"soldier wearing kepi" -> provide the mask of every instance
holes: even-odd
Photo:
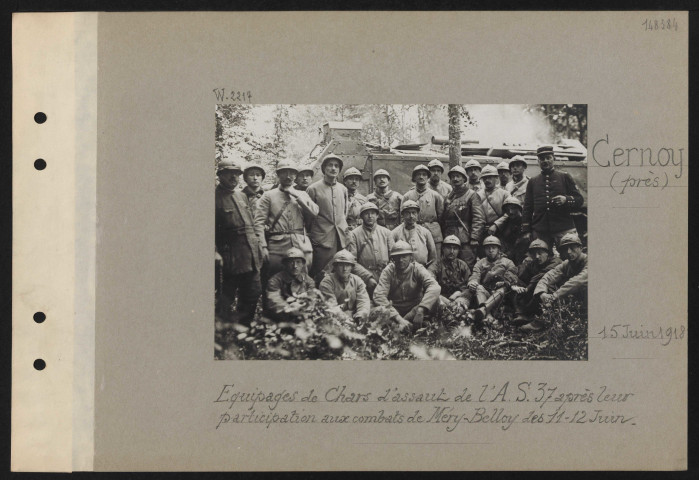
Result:
[[[511,324],[517,326],[521,326],[532,322],[534,315],[541,313],[540,303],[538,298],[534,296],[536,286],[545,274],[559,265],[561,261],[559,257],[554,257],[548,245],[542,240],[537,239],[531,242],[529,249],[529,256],[522,263],[519,269],[519,281],[520,285],[512,286],[512,291],[516,294],[515,299],[516,316]]]
[[[315,278],[320,274],[338,250],[346,248],[348,241],[347,235],[348,227],[346,220],[349,204],[348,192],[345,186],[337,181],[338,177],[343,165],[342,159],[334,155],[328,155],[323,160],[321,166],[323,178],[309,186],[307,192],[311,200],[318,204],[319,212],[311,227],[310,236],[313,247],[313,265],[309,273]]]
[[[531,236],[544,240],[549,246],[558,245],[562,237],[568,233],[577,234],[571,212],[581,207],[584,200],[571,176],[567,173],[555,170],[554,165],[554,155],[552,146],[543,146],[538,148],[537,152],[541,174],[530,179],[527,185],[523,213],[523,231],[527,236],[527,240],[531,240]]]
[[[445,171],[443,163],[437,159],[433,159],[428,163],[428,167],[431,174],[429,184],[428,182],[428,187],[441,195],[445,199],[453,189],[450,184],[441,180],[442,175]]]
[[[224,160],[219,163],[217,170],[219,181],[215,195],[215,214],[216,224],[215,237],[217,260],[222,268],[221,309],[226,320],[231,320],[231,307],[237,293],[238,296],[237,310],[240,314],[240,323],[249,323],[254,313],[257,302],[261,293],[261,285],[260,274],[263,256],[260,240],[254,229],[253,211],[246,195],[241,191],[236,189],[239,177],[243,172],[239,165],[229,160]]]
[[[354,256],[346,250],[341,250],[333,257],[333,273],[324,277],[320,284],[319,288],[329,308],[346,314],[356,321],[363,321],[368,318],[370,311],[370,299],[364,283],[361,278],[353,274],[352,270],[356,262]]]
[[[498,171],[493,167],[488,165],[483,168],[481,177],[484,184],[484,189],[478,191],[485,217],[485,227],[488,235],[496,235],[503,227],[507,220],[504,216],[503,202],[510,196],[507,191],[497,186],[498,178]]]
[[[381,274],[378,284],[374,292],[374,301],[377,306],[389,308],[393,316],[399,323],[410,322],[414,327],[419,328],[427,315],[434,312],[438,304],[441,289],[435,278],[421,265],[413,261],[412,247],[404,241],[396,242],[391,251],[392,262],[388,264]]]
[[[372,295],[382,271],[390,261],[390,252],[394,244],[393,235],[388,229],[377,224],[377,220],[379,212],[378,207],[371,202],[367,202],[361,207],[360,214],[363,223],[350,232],[350,240],[347,250],[354,255],[357,260],[353,273],[359,275],[366,284],[368,292]]]
[[[310,186],[313,175],[313,169],[308,166],[304,166],[299,168],[295,181],[294,189],[301,191],[306,191],[309,186]]]
[[[413,169],[412,175],[412,179],[415,184],[413,188],[403,195],[403,203],[409,200],[416,202],[419,206],[419,210],[418,223],[428,229],[432,235],[437,253],[441,251],[442,236],[441,227],[439,222],[444,212],[444,199],[440,194],[426,187],[431,174],[427,166],[419,165]]]
[[[250,164],[243,169],[243,178],[246,184],[242,191],[246,195],[253,213],[254,214],[257,202],[264,192],[261,185],[266,175],[265,171],[260,165]]]
[[[523,156],[517,155],[510,160],[509,165],[510,171],[512,174],[512,178],[508,184],[504,187],[510,195],[518,199],[523,204],[529,177],[523,174],[527,167],[526,161]]]
[[[271,276],[278,272],[282,269],[282,259],[290,248],[295,247],[304,252],[307,266],[312,262],[312,248],[310,240],[307,236],[304,224],[313,220],[318,213],[318,206],[310,199],[306,193],[296,190],[293,186],[297,170],[291,163],[283,161],[278,164],[276,172],[279,180],[279,188],[266,191],[258,201],[255,213],[255,231],[259,238],[263,247],[264,257],[268,260],[267,277]]]
[[[484,185],[481,179],[481,172],[482,168],[479,162],[474,159],[470,159],[465,165],[465,170],[467,175],[469,188],[475,191],[483,190]]]
[[[454,302],[461,304],[464,308],[468,308],[470,296],[470,292],[468,288],[468,282],[471,272],[467,264],[463,261],[457,258],[460,250],[461,244],[460,240],[454,235],[450,235],[445,238],[442,244],[442,255],[439,262],[434,262],[428,269],[434,276],[441,287],[441,294],[440,301],[447,304]]]
[[[400,224],[400,207],[402,200],[402,196],[397,192],[390,190],[390,175],[385,169],[378,169],[373,176],[375,186],[374,191],[367,196],[367,200],[375,204],[379,209],[378,224],[392,230]]]
[[[558,249],[561,255],[565,259],[562,263],[546,273],[537,284],[534,291],[534,296],[538,296],[542,304],[546,306],[565,297],[571,297],[586,302],[588,273],[587,268],[587,256],[582,250],[582,244],[577,235],[569,233],[563,236],[559,244]],[[545,325],[537,319],[521,327],[522,331],[536,332],[542,330]]]
[[[437,259],[437,252],[431,231],[417,223],[420,211],[420,207],[415,201],[409,200],[404,200],[401,206],[401,216],[403,220],[402,224],[391,231],[394,242],[403,241],[412,247],[414,261],[427,267]]]
[[[508,162],[507,161],[503,161],[497,165],[497,169],[499,181],[500,188],[506,189],[506,185],[511,181],[511,174]]]
[[[268,283],[264,303],[264,315],[277,322],[287,321],[298,322],[301,318],[298,312],[286,312],[289,298],[305,293],[315,288],[314,282],[306,273],[306,254],[296,247],[286,250],[282,260],[283,269],[272,276]]]
[[[489,236],[483,242],[486,256],[476,262],[468,283],[468,288],[476,297],[478,307],[475,311],[469,312],[469,316],[474,319],[477,324],[482,322],[484,318],[489,323],[497,328],[502,326],[499,320],[494,319],[491,312],[500,305],[510,287],[518,283],[517,269],[513,262],[500,252],[501,242],[497,237]]]
[[[349,204],[347,218],[348,229],[352,230],[361,224],[360,212],[361,206],[367,202],[367,198],[358,192],[358,187],[362,180],[362,174],[356,167],[350,167],[343,173],[343,182],[348,191]]]
[[[461,250],[458,257],[466,262],[471,269],[476,261],[476,250],[484,230],[484,215],[479,196],[467,186],[467,175],[462,167],[456,166],[449,171],[449,177],[452,183],[453,189],[445,201],[445,209],[442,219],[442,230],[444,235],[455,235],[461,242]]]

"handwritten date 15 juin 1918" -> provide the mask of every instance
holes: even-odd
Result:
[[[683,325],[677,327],[664,327],[660,326],[654,327],[645,327],[642,325],[639,327],[635,327],[629,324],[616,324],[609,326],[605,325],[597,334],[602,339],[619,339],[642,340],[659,340],[664,347],[674,340],[684,340],[687,328]]]

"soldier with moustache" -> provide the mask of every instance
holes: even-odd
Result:
[[[400,207],[403,199],[402,195],[390,189],[390,173],[383,169],[379,169],[373,174],[374,186],[374,191],[367,196],[367,200],[376,205],[379,209],[378,224],[392,230],[400,224]]]
[[[442,254],[440,260],[431,264],[428,270],[436,279],[441,287],[441,294],[440,301],[445,304],[450,304],[455,302],[461,305],[464,309],[468,308],[470,296],[468,286],[468,282],[471,272],[467,264],[458,258],[458,256],[461,246],[460,240],[454,235],[449,235],[444,240],[442,244]]]
[[[439,222],[444,212],[444,198],[437,192],[427,187],[430,176],[430,171],[428,167],[424,165],[418,165],[413,169],[412,178],[415,186],[403,195],[403,202],[409,201],[413,201],[417,203],[419,208],[418,224],[428,229],[432,235],[436,252],[441,252],[442,234],[441,227]]]
[[[483,189],[484,185],[481,179],[481,174],[482,168],[479,162],[474,159],[470,159],[465,165],[465,169],[468,179],[468,185],[471,190],[477,192]]]
[[[448,196],[452,189],[451,185],[441,179],[442,176],[445,171],[443,163],[437,159],[433,159],[427,165],[431,174],[428,187],[438,193],[444,198]]]
[[[295,181],[294,188],[299,191],[306,191],[311,183],[314,172],[313,169],[308,166],[304,166],[299,168]]]
[[[367,198],[357,191],[362,179],[362,174],[356,167],[350,167],[343,173],[343,182],[348,191],[349,204],[347,218],[348,229],[352,230],[361,224],[360,211],[362,206],[367,202]]]
[[[497,235],[503,227],[507,220],[504,216],[504,211],[503,206],[504,202],[510,195],[505,189],[501,188],[497,185],[498,179],[498,172],[494,167],[487,165],[482,170],[481,178],[485,187],[477,192],[481,200],[481,205],[483,209],[485,218],[485,228],[488,235]],[[482,249],[479,255],[483,256]]]
[[[505,160],[497,165],[497,169],[499,180],[499,184],[500,188],[506,189],[507,184],[511,181],[511,174],[508,162]]]
[[[403,220],[402,224],[392,230],[392,234],[394,242],[403,241],[410,245],[413,251],[413,257],[416,262],[427,267],[432,263],[437,260],[437,251],[430,230],[417,223],[419,217],[420,207],[415,201],[405,199],[401,205],[401,216]]]
[[[356,263],[354,256],[348,250],[340,250],[335,255],[332,262],[333,270],[331,274],[324,277],[320,284],[319,289],[322,293],[328,307],[332,310],[340,312],[359,322],[364,321],[368,318],[370,311],[370,299],[365,284],[360,277],[351,273]]]

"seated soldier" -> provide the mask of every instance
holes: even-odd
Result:
[[[528,252],[529,256],[522,263],[519,269],[519,279],[520,285],[511,286],[512,291],[516,294],[515,299],[515,306],[517,315],[512,322],[513,325],[520,326],[532,322],[534,315],[541,313],[540,303],[538,298],[534,296],[534,291],[538,283],[546,273],[558,266],[561,262],[560,257],[554,257],[547,244],[542,240],[538,239],[531,242]]]
[[[503,203],[503,207],[505,214],[501,217],[502,223],[498,224],[498,232],[496,236],[502,241],[502,252],[517,265],[521,266],[523,261],[527,258],[528,244],[522,230],[522,204],[516,197],[510,196]]]
[[[500,241],[497,237],[489,236],[482,242],[486,256],[475,263],[468,285],[471,295],[475,293],[478,308],[469,312],[469,318],[473,319],[479,326],[485,318],[488,323],[497,328],[503,325],[490,314],[502,301],[510,286],[518,284],[517,269],[513,262],[502,254]]]
[[[461,247],[461,241],[454,235],[450,235],[443,240],[442,247],[442,255],[440,261],[433,263],[429,268],[430,273],[432,273],[441,287],[441,294],[440,301],[447,304],[456,302],[464,307],[462,308],[468,308],[469,298],[468,282],[471,272],[467,264],[462,260],[458,258]]]
[[[542,304],[546,307],[564,297],[571,297],[586,302],[587,296],[587,255],[582,252],[582,243],[576,234],[568,233],[562,237],[558,246],[558,250],[564,261],[544,275],[538,283],[534,291],[534,295],[539,297]],[[521,331],[534,332],[542,330],[545,325],[539,320],[535,320],[521,327]]]
[[[392,235],[395,242],[400,241],[404,241],[412,247],[415,261],[427,267],[437,259],[437,253],[433,237],[430,231],[421,225],[417,224],[420,210],[418,203],[412,200],[404,200],[401,205],[400,212],[403,223],[392,230]]]
[[[315,284],[312,278],[306,274],[306,256],[299,248],[289,248],[282,260],[282,270],[270,278],[264,298],[264,315],[277,322],[290,321],[298,321],[302,318],[298,312],[285,312],[289,298],[309,291],[315,288]]]
[[[364,282],[370,295],[373,295],[373,291],[383,270],[389,262],[391,249],[394,243],[390,230],[378,224],[377,220],[379,213],[378,207],[372,202],[364,203],[360,210],[361,225],[352,230],[349,236],[349,242],[347,250],[354,255],[357,261],[352,273],[359,276]]]
[[[356,321],[362,321],[368,318],[370,311],[370,300],[364,283],[360,277],[351,273],[356,262],[354,256],[346,250],[340,250],[335,255],[332,262],[333,270],[332,275],[326,275],[321,282],[319,287],[329,309],[345,313]]]
[[[391,251],[391,258],[392,262],[388,264],[381,274],[378,284],[374,292],[374,301],[377,306],[389,308],[393,317],[400,323],[410,322],[418,329],[423,323],[425,316],[435,312],[441,291],[440,287],[435,278],[420,264],[413,261],[413,251],[410,245],[403,241],[397,241]]]

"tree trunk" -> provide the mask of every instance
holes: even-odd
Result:
[[[449,135],[449,164],[450,168],[460,165],[461,157],[461,139],[460,116],[460,105],[452,104],[448,104],[448,119],[449,125],[448,129]]]

